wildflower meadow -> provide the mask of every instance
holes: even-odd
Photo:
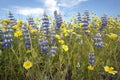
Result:
[[[7,18],[3,19],[0,20],[0,80],[120,80],[120,15],[119,15],[115,17],[110,17],[109,15],[105,14],[104,14],[100,17],[96,16],[98,15],[93,12],[89,12],[88,10],[85,10],[84,13],[78,13],[68,21],[63,19],[65,18],[57,11],[54,11],[54,16],[48,15],[45,11],[42,17],[35,18],[33,17],[27,17],[27,20],[17,19],[11,11],[8,12]]]

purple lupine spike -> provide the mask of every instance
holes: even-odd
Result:
[[[106,25],[107,27],[107,20],[108,22],[107,15],[104,14],[101,18],[102,24],[99,30],[102,31],[105,27]]]
[[[32,29],[38,29],[33,18],[31,17],[30,17],[26,20],[28,20],[28,24],[32,26]]]
[[[50,38],[51,40],[51,44],[55,44],[56,37],[55,39],[55,37],[56,33],[57,32],[53,31],[52,30]]]
[[[89,63],[90,65],[94,65],[95,61],[95,55],[92,51],[90,54],[89,52]]]
[[[26,49],[30,49],[31,47],[30,35],[27,29],[27,27],[25,23],[22,27],[24,37],[24,41],[25,43]]]
[[[84,15],[82,21],[82,26],[83,34],[89,34],[85,31],[88,30],[88,22],[87,17],[88,16]]]
[[[78,25],[81,21],[81,16],[79,12],[77,15],[77,19]]]
[[[101,34],[99,33],[97,33],[95,37],[92,39],[96,42],[95,43],[94,45],[99,48],[103,48],[104,47]]]
[[[54,11],[54,15],[56,24],[56,30],[60,30],[60,27],[62,23],[63,22],[62,17],[60,13],[58,15],[57,11]]]
[[[38,40],[38,43],[41,49],[41,53],[47,53],[48,51],[49,46],[48,45],[48,41],[44,38],[42,38]]]
[[[41,28],[44,34],[47,34],[45,35],[49,34],[49,24],[50,26],[48,16],[47,17],[46,13],[44,13],[42,21],[44,21],[42,23],[42,27]]]
[[[2,47],[5,48],[11,48],[13,40],[12,41],[12,36],[7,28],[4,32],[3,30],[2,37]]]
[[[84,15],[86,15],[88,22],[89,20],[89,13],[87,9],[84,13]]]
[[[54,54],[55,54],[57,49],[58,48],[54,46],[52,47],[51,48],[51,49],[49,53],[47,54],[51,54],[49,55]]]
[[[10,24],[10,28],[11,27],[17,24],[17,20],[13,17],[15,16],[10,12],[12,11],[9,11],[8,17],[9,21],[10,19],[12,23]]]

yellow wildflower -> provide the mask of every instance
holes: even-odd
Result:
[[[89,30],[84,31],[90,33],[90,30]]]
[[[28,28],[31,29],[33,27],[30,25],[28,25]]]
[[[62,45],[62,48],[65,50],[63,51],[68,51],[68,46],[66,45]]]
[[[81,28],[82,27],[82,23],[79,23],[78,28]]]
[[[89,24],[88,26],[89,28],[92,27],[92,24]]]
[[[36,29],[32,29],[31,32],[32,34],[33,32],[33,34],[37,32],[37,30]]]
[[[60,39],[60,35],[56,34],[55,37],[56,39]]]
[[[115,40],[117,38],[117,34],[111,33],[109,34],[111,35],[107,35],[110,39]]]
[[[64,44],[64,40],[60,40],[58,41],[60,44]]]
[[[72,32],[72,34],[76,35],[76,32]]]
[[[4,27],[2,27],[1,30],[4,31],[7,29]]]
[[[36,18],[36,21],[40,21],[40,18]]]
[[[104,43],[104,44],[107,48],[109,45],[110,44]]]
[[[36,25],[40,24],[38,23],[40,22],[35,22]]]
[[[66,38],[68,35],[67,31],[64,35]]]
[[[18,20],[17,23],[22,24],[24,22],[22,20]]]
[[[31,63],[28,59],[25,63],[24,61],[23,67],[26,69],[28,69],[32,67],[32,61]]]
[[[12,28],[16,30],[19,30],[18,26],[16,25],[15,24]]]
[[[52,16],[48,16],[49,19],[52,19]]]
[[[118,71],[115,71],[113,67],[105,66],[104,69],[105,71],[111,74],[115,75],[117,72]]]
[[[52,57],[55,57],[55,54],[52,54]]]
[[[89,65],[88,68],[88,70],[94,70],[94,67],[91,65]]]
[[[69,30],[67,31],[69,32],[73,32],[73,30],[71,29]]]
[[[63,28],[62,31],[64,33],[68,32],[67,31],[66,28]]]
[[[14,35],[16,37],[22,36],[22,32],[23,31],[19,30],[15,32]]]

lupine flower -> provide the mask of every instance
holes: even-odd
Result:
[[[88,69],[90,70],[94,70],[95,57],[94,53],[90,53],[89,56],[89,64]]]
[[[27,27],[25,23],[23,26],[23,32],[24,38],[26,49],[30,49],[31,47],[30,34],[28,32],[27,28],[25,27]]]
[[[12,37],[13,37],[10,33],[12,30],[6,27],[6,30],[4,31],[2,31],[2,35],[3,33],[2,38],[2,47],[5,48],[11,48],[12,42],[13,42]]]
[[[62,48],[65,50],[63,51],[68,51],[68,46],[66,45],[62,45]]]
[[[95,61],[95,57],[94,53],[90,53],[89,56],[89,63],[90,65],[94,65]]]
[[[49,53],[47,54],[55,54],[57,49],[57,47],[53,47],[55,46],[51,47],[51,49]]]
[[[28,70],[29,69],[31,68],[33,64],[32,63],[32,62],[28,60],[23,63],[23,67]]]
[[[12,11],[9,11],[8,18],[11,22],[10,26],[12,27],[13,26],[17,24],[16,20],[11,12]]]
[[[11,34],[12,30],[13,31],[11,27],[15,25],[16,24],[13,14],[10,12],[9,11],[8,18],[10,19],[7,19],[11,21],[10,22],[7,26],[6,24],[6,28],[2,31],[3,36],[2,39],[3,43],[2,41],[2,47],[5,48],[11,48],[13,40],[12,38],[13,36]]]
[[[36,26],[33,18],[31,17],[29,17],[28,20],[28,24],[32,26],[33,29],[37,29],[37,26]]]
[[[43,33],[47,35],[49,32],[49,24],[50,26],[49,21],[47,14],[45,13],[44,13],[42,21],[43,21],[42,24],[42,28],[41,26]]]
[[[62,19],[61,14],[58,14],[57,11],[54,11],[54,15],[56,23],[56,30],[60,30],[61,25],[62,23]]]
[[[87,9],[84,13],[84,14],[82,22],[82,29],[84,34],[88,34],[89,32],[88,31],[89,19],[89,13]]]
[[[104,69],[105,71],[111,74],[115,75],[117,73],[116,69],[115,71],[113,67],[105,66]]]
[[[81,21],[81,16],[79,12],[77,15],[77,20],[78,24],[80,24],[82,20]]]
[[[39,42],[38,42],[41,48],[41,53],[47,53],[48,51],[49,46],[48,45],[48,41],[47,40],[43,38],[44,39],[39,39]]]
[[[103,43],[101,34],[99,33],[97,33],[95,37],[92,39],[96,42],[95,43],[94,45],[99,48],[103,48],[104,47],[104,43]]]
[[[50,38],[51,40],[51,44],[55,44],[56,37],[55,39],[55,37],[56,33],[57,32],[53,31],[52,30]]]
[[[106,25],[107,27],[107,22],[108,18],[107,20],[107,15],[104,14],[101,18],[102,22],[102,24],[99,30],[101,31]]]

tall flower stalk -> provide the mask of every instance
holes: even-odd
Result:
[[[54,11],[54,15],[56,24],[56,30],[60,30],[61,25],[63,21],[62,18],[61,14],[59,13],[58,15],[57,11]]]
[[[107,27],[107,20],[108,22],[107,15],[104,14],[101,18],[102,24],[99,30],[102,31],[105,27],[106,25]]]

